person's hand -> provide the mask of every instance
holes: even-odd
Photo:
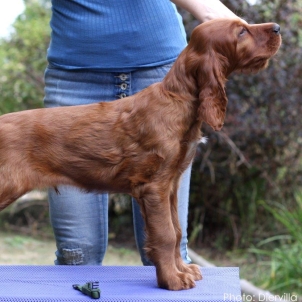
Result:
[[[210,0],[212,1],[206,0],[170,0],[175,4],[191,13],[195,18],[202,22],[208,21],[213,19],[222,18],[239,19],[243,22],[247,24],[247,22],[239,17],[226,7],[223,3],[218,0]]]

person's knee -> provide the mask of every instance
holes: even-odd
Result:
[[[70,245],[66,245],[59,247],[56,253],[57,259],[54,264],[61,265],[98,265],[102,264],[104,253],[95,249],[94,247],[89,247],[85,245],[79,246],[80,245],[74,246],[71,243]]]
[[[62,265],[79,265],[84,264],[84,253],[82,249],[83,248],[76,247],[78,248],[66,247],[62,247],[58,249],[56,253],[57,259],[55,262],[55,264]]]

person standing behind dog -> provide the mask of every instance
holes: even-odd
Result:
[[[49,64],[45,72],[45,92],[44,105],[49,107],[79,105],[103,101],[110,101],[132,95],[154,83],[162,80],[177,57],[186,45],[186,37],[181,18],[177,11],[175,4],[187,10],[202,22],[216,18],[239,18],[217,0],[206,1],[198,0],[173,0],[174,4],[167,0],[114,0],[110,1],[90,0],[52,0],[51,39],[47,55]],[[57,247],[55,265],[97,265],[102,263],[106,251],[108,238],[108,194],[85,193],[74,187],[60,186],[57,190],[49,189],[50,220],[54,231]],[[178,211],[182,231],[181,256],[186,263],[190,262],[187,251],[187,222],[190,178],[191,168],[188,168],[183,174],[178,193],[179,200]],[[138,248],[144,265],[151,265],[144,253],[144,224],[137,202],[133,200],[133,212],[135,236]]]

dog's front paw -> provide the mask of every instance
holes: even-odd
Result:
[[[195,281],[202,280],[202,276],[201,271],[199,266],[195,264],[185,264],[186,269],[186,273],[187,272],[193,275]]]
[[[194,279],[192,274],[188,273],[186,273],[178,272],[177,274],[164,279],[162,279],[158,278],[158,283],[159,287],[170,290],[174,290],[174,291],[178,290],[182,290],[189,289],[195,287],[195,284]]]
[[[202,278],[201,271],[199,266],[195,264],[187,264],[182,261],[184,260],[180,260],[177,265],[178,270],[179,270],[184,273],[188,273],[192,275],[195,281],[202,280]]]

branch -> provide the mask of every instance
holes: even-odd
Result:
[[[226,143],[230,146],[231,150],[238,156],[240,160],[236,163],[237,167],[241,165],[241,164],[245,164],[248,168],[251,168],[251,165],[245,157],[241,150],[237,147],[233,140],[231,140],[229,136],[225,133],[224,132],[220,132],[218,133],[217,133],[220,137],[224,139]]]
[[[43,205],[41,206],[47,205],[46,200],[47,202],[47,192],[43,191],[32,191],[28,193],[19,198],[18,200],[11,205],[10,209],[10,213],[13,214],[23,210],[24,209],[33,205]]]

